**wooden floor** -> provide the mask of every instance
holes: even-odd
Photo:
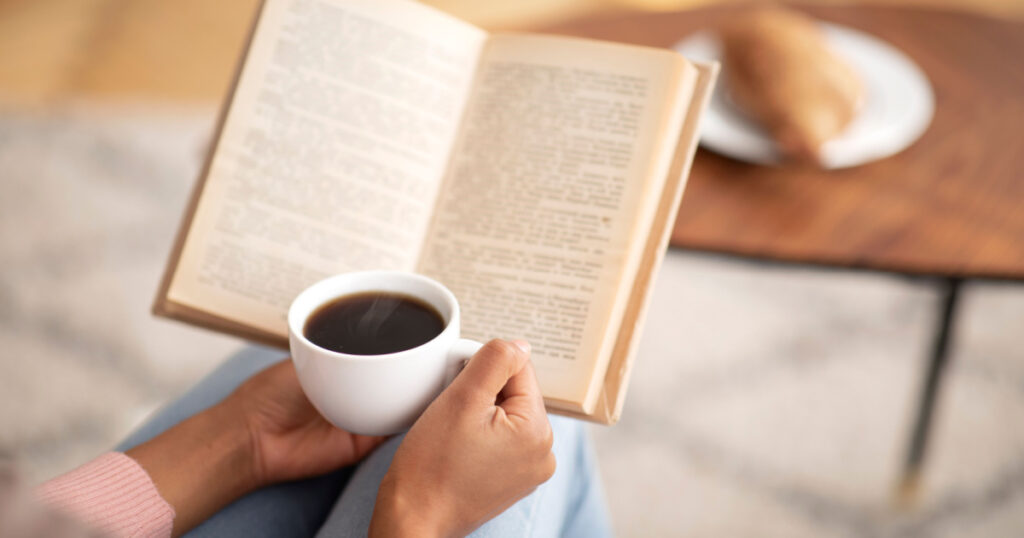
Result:
[[[131,100],[216,103],[223,95],[258,0],[0,0],[0,106],[47,106],[72,100],[109,101]],[[597,11],[636,9],[671,10],[710,3],[714,0],[517,0],[513,2],[480,2],[469,0],[430,0],[426,2],[487,28],[521,28],[551,23],[559,19]],[[902,3],[957,5],[1007,16],[1024,17],[1024,3],[1020,0],[902,0]]]

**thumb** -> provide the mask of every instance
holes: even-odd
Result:
[[[498,405],[504,409],[507,415],[527,418],[545,416],[545,406],[539,385],[532,364],[528,360],[522,369],[508,380],[500,395],[500,401]]]
[[[472,399],[494,405],[496,399],[510,378],[518,374],[529,361],[525,343],[522,347],[509,341],[494,339],[485,344],[472,358],[451,384],[450,390],[460,392]]]

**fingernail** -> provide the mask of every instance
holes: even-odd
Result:
[[[531,348],[529,343],[523,340],[513,340],[512,343],[525,353],[530,353]]]

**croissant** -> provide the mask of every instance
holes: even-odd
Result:
[[[864,94],[863,86],[855,71],[829,47],[820,28],[813,19],[795,11],[770,7],[756,9],[737,16],[721,27],[720,35],[724,50],[724,69],[728,94],[737,105],[769,131],[782,153],[791,158],[821,163],[821,146],[841,132],[854,117]]]

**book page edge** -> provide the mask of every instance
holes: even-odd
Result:
[[[655,278],[663,260],[682,196],[692,165],[699,139],[699,125],[718,76],[720,67],[718,63],[690,62],[696,67],[698,74],[693,94],[670,172],[671,176],[663,192],[673,191],[671,196],[663,196],[662,208],[668,207],[663,222],[656,225],[661,227],[660,237],[652,234],[652,242],[645,253],[647,259],[641,267],[626,315],[620,329],[613,353],[607,369],[597,404],[591,413],[574,412],[558,409],[553,412],[605,425],[614,425],[621,416],[632,368],[639,343],[642,325],[645,319]]]
[[[235,321],[212,314],[196,308],[169,300],[165,300],[153,308],[155,314],[161,317],[178,321],[203,329],[214,331],[272,347],[287,350],[289,345],[287,336],[260,330]]]

